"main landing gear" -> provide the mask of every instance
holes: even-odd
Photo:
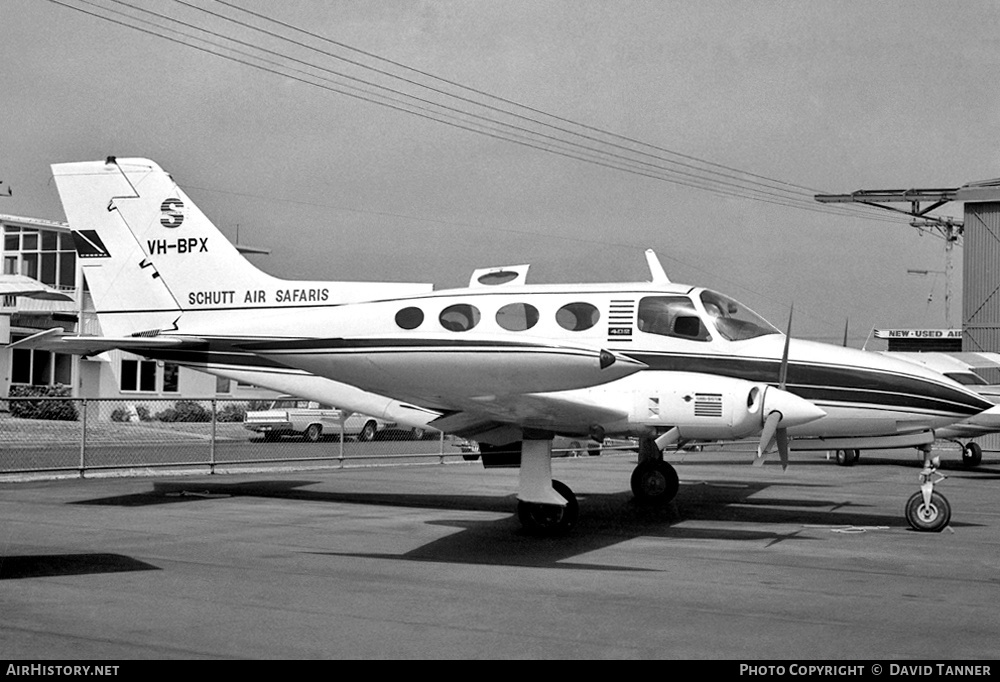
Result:
[[[982,447],[977,443],[973,442],[969,442],[965,444],[958,443],[962,448],[962,461],[965,466],[973,467],[981,465],[982,460]]]
[[[924,467],[920,474],[920,491],[912,495],[907,502],[905,508],[905,515],[911,527],[918,531],[933,532],[940,532],[948,525],[951,515],[950,505],[945,497],[934,490],[934,485],[945,479],[944,475],[939,473],[937,469],[940,463],[939,457],[932,456],[929,447],[924,450]]]
[[[534,440],[525,439],[521,444],[520,470],[517,515],[526,532],[537,535],[559,535],[567,533],[576,523],[579,509],[577,500],[571,489],[561,482],[552,479],[551,470],[552,439],[548,438]]]
[[[662,505],[667,504],[675,498],[679,488],[679,480],[676,470],[667,462],[663,460],[662,452],[652,438],[645,437],[639,440],[639,462],[633,471],[630,482],[633,493],[638,502]]]
[[[571,489],[551,476],[551,453],[552,441],[548,439],[527,440],[521,442],[519,486],[517,516],[526,532],[538,535],[558,535],[567,533],[577,522],[579,511],[579,504]],[[664,506],[673,500],[679,489],[679,480],[676,470],[668,463],[663,460],[662,452],[652,438],[642,438],[639,445],[639,462],[631,476],[631,488],[638,502]]]

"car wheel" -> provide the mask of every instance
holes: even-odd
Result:
[[[318,424],[311,424],[305,431],[303,434],[303,439],[308,442],[315,442],[319,441],[322,433],[322,427]]]
[[[358,436],[358,440],[362,442],[369,442],[375,439],[377,431],[377,424],[373,421],[368,421],[364,426]]]

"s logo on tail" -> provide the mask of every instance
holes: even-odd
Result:
[[[177,228],[183,223],[184,217],[182,211],[184,207],[183,203],[180,199],[174,198],[168,198],[162,202],[160,223],[167,228]]]

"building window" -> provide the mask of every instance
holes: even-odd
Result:
[[[60,385],[72,385],[72,359],[69,355],[40,350],[19,349],[15,347],[11,354],[12,363],[11,384],[42,386]]]
[[[232,381],[228,378],[220,376],[216,376],[216,393],[228,395],[232,393]]]
[[[175,393],[179,391],[179,365],[172,363],[164,363],[163,374],[163,392]]]
[[[123,359],[121,365],[121,391],[132,391],[155,392],[156,388],[156,362],[152,361]]]
[[[19,274],[34,278],[50,286],[69,288],[75,288],[76,251],[69,235],[50,230],[41,230],[7,225],[4,229],[4,274]]]
[[[30,385],[31,381],[31,368],[33,351],[16,348],[12,350],[12,384]]]

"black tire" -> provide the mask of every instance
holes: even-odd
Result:
[[[574,440],[569,443],[567,455],[571,457],[578,457],[582,455],[582,447],[580,442]]]
[[[318,424],[310,424],[303,433],[302,439],[309,442],[318,442],[322,435],[322,426]]]
[[[576,497],[569,487],[557,480],[552,480],[552,488],[567,500],[567,505],[563,507],[554,505],[522,502],[518,501],[517,514],[524,529],[531,534],[548,536],[565,534],[575,525],[579,512],[579,506]]]
[[[602,449],[600,445],[595,445],[591,444],[593,445],[588,446],[588,456],[600,456],[602,453]]]
[[[660,460],[647,460],[637,465],[633,471],[630,482],[633,493],[639,502],[665,505],[673,500],[679,489],[679,480],[675,469],[667,462]]]
[[[369,442],[374,440],[377,433],[377,423],[371,419],[370,421],[366,422],[364,426],[358,435],[357,440],[360,442]]]
[[[424,439],[426,434],[425,430],[421,428],[413,428],[411,431],[411,436],[412,440],[416,440],[419,441]]]
[[[970,442],[963,447],[962,458],[963,465],[971,467],[979,466],[982,461],[982,448],[978,443]]]
[[[850,449],[836,450],[836,461],[839,466],[853,466],[858,461],[860,454],[858,450]]]
[[[951,515],[950,505],[944,496],[936,492],[932,492],[929,506],[924,504],[922,492],[917,492],[910,497],[906,505],[905,512],[907,520],[913,529],[924,532],[940,532],[949,524]]]

